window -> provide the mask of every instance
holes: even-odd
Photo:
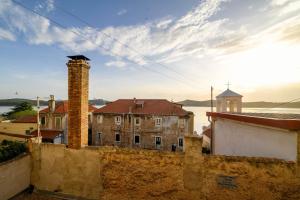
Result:
[[[100,124],[103,122],[103,115],[97,115],[97,123]]]
[[[179,119],[179,126],[180,128],[184,128],[185,124],[185,119]]]
[[[136,126],[140,126],[141,122],[141,119],[139,117],[135,117],[137,118],[134,118],[134,123]]]
[[[183,138],[178,138],[178,146],[182,148],[183,146]]]
[[[155,121],[155,125],[156,127],[160,127],[162,124],[162,118],[156,118]]]
[[[156,149],[160,149],[161,145],[161,137],[157,136],[155,138],[155,147]]]
[[[55,128],[57,129],[61,129],[61,117],[55,117]]]
[[[139,135],[135,135],[134,138],[134,143],[136,144],[140,144],[140,136]]]
[[[25,130],[25,134],[28,135],[32,134],[31,133],[30,130]]]
[[[116,142],[120,142],[120,134],[121,133],[117,132],[115,134],[115,140]]]
[[[42,117],[41,118],[41,125],[45,125],[46,123],[46,117],[44,116]]]
[[[97,136],[98,145],[101,145],[101,133],[98,133]]]
[[[121,116],[116,116],[115,119],[115,123],[116,125],[120,125],[121,123]]]

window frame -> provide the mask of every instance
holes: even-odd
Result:
[[[137,126],[141,126],[141,117],[134,117],[134,125]],[[136,121],[138,118],[139,123],[137,125]]]
[[[46,117],[47,116],[41,116],[40,119],[40,125],[44,126],[44,124],[45,126],[47,122]],[[44,123],[42,123],[43,120],[42,119],[44,118]]]
[[[179,148],[183,148],[184,144],[184,140],[183,137],[179,137],[178,140],[178,146]],[[180,140],[182,140],[182,147],[180,144]]]
[[[62,117],[58,116],[56,116],[54,117],[55,123],[55,128],[58,129],[62,129]],[[57,126],[57,119],[61,120],[60,121],[60,127]]]
[[[117,125],[121,125],[122,121],[122,117],[120,116],[115,116],[115,124]],[[119,119],[121,120],[118,120]]]
[[[162,118],[160,117],[156,117],[155,120],[155,127],[161,127],[162,125]],[[158,124],[157,122],[159,119],[160,123]]]
[[[187,125],[186,124],[185,118],[179,118],[178,121],[179,128],[183,128]]]
[[[162,137],[160,136],[155,136],[154,145],[155,143],[155,148],[157,149],[160,149],[162,146]],[[159,148],[157,146],[156,142],[156,138],[160,138],[160,143]]]
[[[134,144],[136,145],[140,145],[141,143],[141,136],[139,134],[135,134],[134,137]],[[138,137],[139,138],[139,142],[137,144],[135,138]]]
[[[120,143],[121,141],[121,136],[120,132],[115,132],[115,141],[116,143]],[[117,142],[117,135],[119,135],[119,140]]]
[[[103,122],[103,115],[101,114],[102,115],[97,115],[97,124],[102,124]]]

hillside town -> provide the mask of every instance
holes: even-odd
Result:
[[[58,200],[62,199],[139,200],[270,200],[300,200],[300,118],[299,77],[297,73],[299,44],[294,25],[298,25],[300,6],[297,1],[243,2],[231,2],[216,0],[184,3],[179,0],[162,2],[135,2],[129,1],[110,3],[73,1],[72,5],[52,0],[45,0],[28,2],[19,0],[4,0],[0,4],[0,43],[5,69],[1,70],[0,105],[0,200]],[[64,26],[75,18],[81,25]],[[82,19],[78,13],[84,14],[92,23]]]

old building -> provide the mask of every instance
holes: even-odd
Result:
[[[178,104],[162,99],[132,99],[120,99],[94,111],[93,124],[93,145],[115,145],[125,147],[140,148],[155,149],[170,150],[176,146],[178,151],[184,149],[184,135],[193,133],[194,125],[193,123],[194,117],[193,113],[182,109],[182,105]]]
[[[53,95],[51,95],[49,100],[48,103],[48,107],[40,111],[40,122],[41,134],[43,138],[47,137],[47,141],[58,141],[60,140],[55,138],[60,137],[61,137],[61,143],[69,144],[68,143],[68,101],[62,101],[56,102]],[[89,111],[88,116],[89,126],[88,133],[89,131],[90,142],[91,144],[91,128],[92,112],[97,109],[93,106],[89,104]]]

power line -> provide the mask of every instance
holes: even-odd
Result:
[[[295,101],[300,100],[300,98],[295,98],[297,99],[290,100],[290,101],[279,104],[273,107],[267,108],[267,110],[270,109],[277,108],[283,105],[285,105],[291,103]]]
[[[183,84],[194,87],[196,86],[192,85],[191,85],[188,83],[183,82],[180,80],[155,70],[145,66],[144,65],[129,59],[125,57],[123,57],[110,51],[110,50],[106,48],[101,45],[98,45],[98,46],[111,54],[118,58],[124,59],[131,63],[136,64],[151,72],[156,73],[162,76],[164,76],[172,80],[175,80]],[[29,11],[39,16],[49,20],[49,21],[58,26],[64,29],[67,29],[67,27],[60,23],[44,15],[43,15],[32,9],[17,1],[13,0],[12,1],[12,2]],[[87,41],[90,41],[90,39],[85,37],[81,34],[71,29],[70,31],[80,37]],[[198,87],[197,89],[199,89]]]
[[[103,31],[99,31],[99,33],[100,33],[106,37],[110,38],[114,41],[125,47],[131,51],[138,55],[145,60],[146,60],[159,65],[168,70],[173,72],[187,80],[190,81],[190,79],[184,76],[184,75],[173,69],[168,66],[167,66],[162,63],[157,61],[153,61],[148,57],[139,53],[137,50],[127,44],[122,42],[118,39],[108,34]],[[97,28],[82,18],[63,8],[56,5],[55,4],[55,8],[59,9],[59,10],[68,15],[76,19],[82,23],[90,27]]]

